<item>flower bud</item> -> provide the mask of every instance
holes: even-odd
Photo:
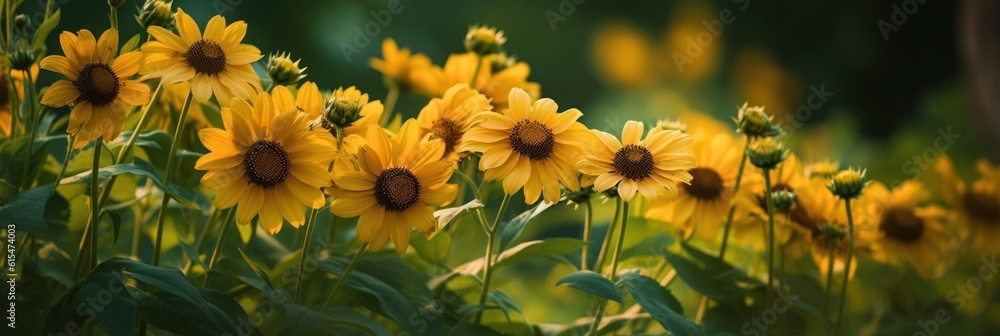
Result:
[[[839,163],[836,161],[825,160],[823,161],[816,162],[808,166],[806,170],[807,174],[810,178],[817,178],[827,180],[833,178],[835,174],[839,171]]]
[[[839,172],[833,177],[831,182],[828,186],[829,190],[835,195],[843,199],[851,199],[859,197],[862,193],[863,189],[871,182],[865,178],[866,170],[859,171],[853,168]]]
[[[476,53],[481,56],[486,56],[500,52],[503,45],[506,41],[503,31],[487,26],[474,26],[469,29],[464,42],[464,45],[467,51]]]
[[[772,199],[772,203],[774,206],[774,210],[778,213],[783,213],[788,214],[795,206],[797,192],[792,191],[780,190],[778,191],[773,191],[771,194]]]
[[[276,55],[271,55],[268,60],[266,68],[268,75],[275,85],[294,85],[300,80],[306,77],[305,71],[305,67],[300,68],[299,64],[300,60],[292,61],[288,53],[283,53]]]
[[[139,10],[139,14],[135,17],[139,25],[145,29],[151,26],[155,26],[168,27],[173,24],[173,15],[171,7],[172,3],[171,1],[158,0],[146,0],[145,2]]]
[[[736,120],[738,131],[745,134],[749,138],[773,137],[782,135],[783,131],[776,125],[772,124],[772,118],[764,112],[764,107],[759,106],[749,107],[746,102],[740,109]]]
[[[657,121],[656,127],[665,130],[673,130],[681,132],[685,132],[688,126],[684,123],[679,120],[664,119]]]
[[[823,240],[829,245],[836,245],[846,237],[847,233],[844,228],[837,224],[828,222],[824,222],[824,223],[820,225],[820,231],[822,234]]]
[[[505,52],[501,52],[491,56],[490,58],[491,72],[494,73],[504,70],[513,66],[518,62],[515,56],[508,56]]]
[[[747,152],[747,155],[751,163],[756,167],[767,170],[774,169],[779,164],[783,162],[788,156],[788,151],[784,147],[781,141],[771,137],[760,138],[751,143]]]
[[[116,9],[121,7],[128,1],[126,0],[108,0],[109,7],[110,6],[116,8]]]
[[[31,25],[31,21],[29,16],[24,14],[20,14],[15,17],[14,24],[14,29],[17,31],[24,31]]]

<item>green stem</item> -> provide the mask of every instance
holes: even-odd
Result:
[[[493,265],[493,256],[495,247],[495,237],[499,227],[499,224],[508,205],[511,197],[510,195],[505,195],[499,209],[494,221],[487,234],[488,239],[487,243],[484,266],[484,274],[479,299],[479,306],[485,305],[488,295],[492,275],[494,272]],[[476,315],[474,321],[478,324],[481,320],[483,311],[479,310]]]
[[[763,169],[763,173],[765,181],[765,196],[767,205],[768,221],[767,237],[768,251],[768,282],[766,302],[766,307],[772,307],[774,291],[773,287],[774,271],[775,232],[774,215],[774,209],[770,173],[771,169]]]
[[[331,215],[330,223],[328,227],[328,246],[333,246],[333,245],[336,240],[336,230],[338,222],[338,217],[334,215]]]
[[[55,180],[51,191],[50,192],[49,197],[55,194],[58,187],[65,174],[71,155],[73,150],[72,145],[74,137],[69,135],[66,152],[64,156],[64,160],[62,162],[62,166]]]
[[[627,224],[627,220],[629,215],[628,208],[628,202],[624,201],[622,205],[621,218],[621,224],[617,242],[614,253],[612,257],[612,268],[608,278],[615,279],[618,268],[618,265],[623,247],[624,243],[624,239],[626,234]]]
[[[581,270],[589,270],[589,247],[591,231],[593,212],[591,201],[589,198],[585,201],[584,205],[586,209],[585,211],[584,224],[583,238],[584,246],[582,249],[581,260]]]
[[[30,136],[25,158],[25,162],[21,184],[22,190],[26,189],[30,189],[33,183],[28,177],[33,170],[30,164],[34,148],[34,144],[37,137],[38,127],[38,112],[36,108],[36,99],[34,96],[34,90],[28,89],[34,87],[33,80],[30,71],[24,71],[26,75],[23,83],[28,96],[25,102],[28,106],[30,122],[25,122],[26,127],[30,126],[29,132]]]
[[[214,230],[214,223],[217,219],[218,215],[223,211],[217,208],[214,208],[209,218],[206,220],[204,229],[201,232],[196,240],[194,245],[195,257],[198,257],[204,245],[208,235]],[[185,265],[183,272],[184,274],[188,274],[193,266],[194,262],[189,259]],[[232,208],[225,212],[233,211],[234,209]]]
[[[181,111],[166,162],[165,174],[163,179],[164,185],[169,185],[173,172],[176,153],[180,146],[181,141],[186,123],[186,119],[194,96],[189,92]],[[165,190],[163,196],[157,219],[157,231],[154,243],[154,252],[152,265],[158,267],[161,253],[164,225],[171,196]]]
[[[603,270],[604,262],[606,258],[606,254],[610,247],[611,241],[616,228],[616,226],[621,209],[622,203],[618,198],[615,202],[616,206],[603,239],[602,245],[597,257],[594,268],[596,270],[600,273]]]
[[[828,259],[827,272],[825,293],[823,314],[824,318],[824,321],[828,323],[830,321],[829,314],[829,304],[831,297],[831,292],[833,285],[834,254],[834,246],[832,242],[827,242],[828,250]]]
[[[365,243],[360,246],[351,262],[345,270],[343,275],[341,275],[338,281],[326,300],[321,311],[322,314],[329,308],[336,296],[344,285],[361,258],[368,246],[368,243]]]
[[[599,334],[598,333],[601,321],[605,310],[607,305],[607,299],[602,299],[599,301],[599,305],[589,329],[587,335],[595,336]]]
[[[231,225],[235,212],[235,208],[231,208],[222,224],[222,229],[219,238],[213,250],[213,252],[206,266],[209,268],[205,270],[206,276],[202,287],[206,287],[209,285],[212,274],[212,270],[218,260],[223,246],[232,226],[236,224]]]
[[[719,259],[724,259],[725,255],[731,228],[731,226],[734,216],[736,208],[735,204],[730,204],[728,213],[724,228],[724,233],[719,254]],[[735,198],[740,186],[748,157],[747,152],[749,141],[748,142],[744,149],[738,172],[733,190],[733,197]]]
[[[483,60],[483,56],[478,54],[477,58],[477,62],[476,66],[475,71],[469,84],[470,88],[475,89],[476,89],[476,86],[479,75],[481,71]]]
[[[110,6],[110,20],[111,28],[116,30],[117,31],[119,26],[118,23],[118,12],[116,7],[112,6]]]
[[[305,277],[305,269],[311,243],[315,228],[315,222],[318,216],[319,210],[315,209],[310,209],[310,213],[305,225],[305,235],[303,239],[299,265],[296,278],[296,285],[294,289],[294,298],[296,303],[301,303],[303,282]]]
[[[10,138],[17,138],[19,128],[21,113],[20,105],[18,97],[16,94],[10,94],[12,122],[10,132]],[[4,84],[8,85],[8,93],[16,93],[16,86],[12,77],[12,71],[7,71],[6,75],[7,75],[8,82]],[[8,5],[12,1],[5,1]]]
[[[392,114],[400,93],[397,85],[393,84],[387,84],[388,90],[384,106],[384,110],[381,116],[379,121],[379,125],[386,126],[388,122],[391,122],[392,118]]]
[[[99,178],[100,160],[103,143],[103,137],[99,137],[96,141],[94,154],[93,158],[92,173],[90,180],[91,210],[91,227],[89,239],[89,248],[90,254],[88,258],[88,271],[97,265],[97,246],[98,232],[97,227],[99,223],[100,212],[101,208],[98,199],[94,197],[99,194]]]
[[[847,289],[850,277],[850,273],[854,247],[854,224],[851,207],[851,199],[844,199],[846,212],[848,223],[848,248],[844,271],[844,275],[841,293],[841,297],[839,306],[839,310],[836,327],[835,331],[836,331],[835,335],[839,335],[841,328],[845,306]]]

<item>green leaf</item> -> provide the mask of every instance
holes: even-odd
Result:
[[[713,255],[708,254],[700,249],[682,241],[681,245],[687,254],[703,265],[706,272],[717,279],[725,281],[751,281],[751,278],[743,271]]]
[[[155,173],[153,167],[142,161],[137,159],[135,163],[122,164],[118,164],[101,168],[98,171],[98,175],[99,183],[103,183],[109,178],[113,176],[125,173],[134,175],[147,177],[168,194],[172,196],[177,202],[192,209],[198,209],[206,213],[210,209],[211,205],[207,200],[192,192],[175,184],[165,185],[161,179]],[[62,180],[60,184],[67,184],[80,182],[85,183],[89,183],[92,173],[93,172],[88,170]]]
[[[477,208],[482,208],[484,205],[477,199],[473,199],[472,201],[460,206],[442,209],[435,211],[433,215],[438,220],[437,231],[443,231],[457,216],[466,211],[470,211]]]
[[[37,264],[39,268],[39,273],[49,278],[57,280],[59,283],[68,288],[74,284],[75,280],[73,272],[73,266],[74,260],[69,254],[62,250],[55,244],[51,242],[46,242],[37,252]]]
[[[52,183],[26,190],[17,194],[4,206],[0,208],[0,218],[2,218],[7,222],[3,224],[16,223],[18,231],[28,232],[32,232],[48,228],[45,219],[45,208],[53,188]]]
[[[140,35],[136,34],[121,46],[119,53],[119,55],[138,50],[140,39]]]
[[[678,300],[667,289],[663,287],[654,279],[640,275],[638,271],[623,273],[620,277],[619,283],[629,292],[633,299],[668,331],[675,335],[687,336],[696,335],[704,335],[702,328],[670,307],[669,301],[679,306]]]
[[[92,302],[96,300],[108,303],[95,307],[91,306],[91,313],[112,336],[126,336],[132,334],[132,329],[135,324],[135,318],[136,302],[130,297],[113,273],[99,273],[83,282],[79,291],[77,300],[81,302]]]
[[[548,256],[563,255],[577,251],[585,245],[583,241],[571,238],[548,238],[548,239],[525,242],[505,251],[498,256],[496,263],[497,267],[508,264],[515,264],[521,260],[531,257]]]
[[[553,205],[545,202],[539,202],[537,205],[513,218],[508,221],[501,224],[500,233],[500,250],[503,251],[507,249],[521,234],[529,221]]]
[[[284,305],[286,313],[285,317],[293,335],[338,334],[343,331],[345,325],[365,332],[370,335],[383,336],[389,336],[393,335],[386,327],[373,320],[358,313],[352,309],[341,306],[331,306],[325,314],[314,311],[300,305],[288,303]]]
[[[212,315],[203,314],[189,301],[166,292],[160,292],[150,293],[131,286],[126,286],[127,291],[136,303],[136,311],[148,324],[169,332],[187,335],[205,334],[226,335],[262,335],[239,305],[225,293],[209,289],[199,289],[199,294],[205,297]]]
[[[511,310],[515,311],[524,316],[523,312],[517,304],[508,296],[504,292],[497,290],[488,293],[487,297],[487,301],[495,304],[501,309],[509,323],[511,321],[509,311]]]
[[[623,302],[621,290],[613,282],[602,275],[592,271],[586,270],[581,270],[570,274],[557,281],[556,286],[565,284],[569,286],[583,291],[596,296],[621,303]]]
[[[61,9],[56,9],[49,17],[45,18],[35,31],[31,46],[32,51],[37,53],[41,51],[45,50],[45,42],[49,35],[59,23],[61,14]]]
[[[416,230],[411,230],[410,243],[411,247],[415,249],[418,255],[425,260],[433,264],[438,264],[443,263],[447,260],[452,244],[452,236],[446,231],[440,230],[435,232],[428,238],[422,233]]]
[[[206,270],[208,269],[204,263],[200,258],[200,256],[196,250],[191,246],[183,241],[179,241],[179,245],[183,248],[182,249],[188,257],[195,264],[201,267]]]
[[[119,237],[120,230],[121,226],[121,215],[116,211],[105,211],[101,213],[102,216],[106,214],[111,219],[113,227],[113,237],[112,246],[109,246],[109,249],[116,243]]]
[[[173,269],[161,268],[149,266],[149,269],[144,269],[140,272],[135,272],[123,271],[127,276],[165,292],[172,294],[193,304],[193,307],[197,308],[204,314],[212,314],[211,309],[201,296],[198,293],[196,288],[192,286],[178,269]],[[213,322],[218,323],[212,315],[208,315]]]
[[[674,244],[674,236],[665,233],[645,238],[639,242],[623,250],[620,260],[626,260],[633,257],[642,256],[659,256],[670,246]]]
[[[693,289],[709,297],[718,302],[731,302],[743,298],[743,291],[731,281],[726,281],[715,277],[696,263],[684,257],[666,251],[664,255],[668,262],[673,266],[676,271],[678,276],[689,286]]]

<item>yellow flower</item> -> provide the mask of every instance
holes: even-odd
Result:
[[[217,15],[208,22],[203,35],[194,20],[179,7],[175,16],[179,36],[160,26],[150,26],[146,31],[156,40],[144,43],[141,49],[146,55],[147,66],[144,78],[161,78],[161,82],[167,84],[187,81],[191,81],[191,92],[197,102],[206,102],[214,95],[220,104],[227,105],[235,97],[249,100],[260,87],[260,81],[250,64],[264,57],[257,48],[247,44],[241,44],[247,30],[247,24],[242,21],[235,22],[227,27],[225,20],[222,16]]]
[[[828,180],[832,179],[840,170],[839,162],[835,161],[826,160],[818,161],[811,164],[806,168],[806,173],[809,178]]]
[[[795,155],[790,155],[787,159],[770,172],[771,187],[772,191],[796,192],[796,201],[790,214],[775,214],[776,232],[776,243],[781,244],[789,243],[786,249],[793,260],[800,258],[809,249],[812,236],[818,235],[823,220],[818,210],[825,206],[824,195],[829,195],[831,199],[835,200],[822,182],[811,183],[805,178],[801,164]],[[765,185],[761,170],[747,166],[741,186],[734,200],[737,208],[733,222],[732,233],[738,240],[756,248],[764,247],[761,223],[766,223],[768,217],[765,193]]]
[[[1000,244],[996,243],[1000,236],[1000,167],[992,165],[984,158],[977,161],[976,168],[979,174],[978,179],[968,184],[959,177],[950,158],[945,155],[940,158],[933,167],[939,176],[944,201],[953,209],[954,219],[962,228],[962,236],[971,241],[972,247],[982,252],[1000,252]]]
[[[284,86],[276,86],[272,91],[272,95],[276,101],[278,98],[274,92],[278,90],[282,91],[282,99],[290,99],[290,101],[284,102],[287,106],[291,106],[306,114],[311,119],[318,118],[323,112],[325,105],[324,97],[315,83],[310,81],[306,81],[295,91],[294,96],[288,87]],[[285,92],[289,95],[284,95]]]
[[[655,71],[650,71],[656,56],[648,37],[635,27],[627,22],[612,22],[599,27],[593,41],[593,53],[597,69],[601,77],[613,85],[632,88],[649,86],[654,83],[657,78]]]
[[[628,120],[623,129],[621,141],[606,132],[594,131],[598,139],[588,146],[586,155],[576,164],[579,171],[585,174],[597,176],[593,186],[596,191],[601,192],[617,186],[619,196],[626,202],[631,201],[638,191],[648,200],[653,201],[666,194],[670,200],[678,195],[677,183],[689,184],[694,177],[688,171],[696,167],[694,157],[688,152],[692,142],[692,138],[683,132],[653,128],[643,140],[644,123]]]
[[[179,82],[181,83],[167,84],[161,89],[159,100],[151,107],[149,120],[147,125],[147,129],[157,129],[172,133],[175,129],[175,119],[183,106],[190,90],[190,83],[186,82]],[[187,129],[198,129],[209,127],[210,123],[206,118],[200,104],[191,104],[189,108],[188,121],[188,125],[195,125]]]
[[[329,208],[335,215],[346,218],[359,216],[357,228],[358,241],[369,243],[372,250],[379,250],[391,239],[400,254],[407,250],[411,226],[427,236],[436,230],[436,222],[429,206],[443,206],[452,202],[457,195],[458,185],[447,183],[456,166],[453,162],[438,160],[444,153],[445,145],[440,139],[432,139],[429,134],[422,136],[417,122],[411,119],[406,122],[398,134],[392,138],[378,127],[369,128],[365,143],[358,156],[359,169],[339,172],[335,178],[336,186],[329,192],[335,197]]]
[[[937,277],[943,269],[943,261],[946,257],[951,240],[951,236],[944,228],[942,221],[947,213],[941,207],[926,204],[930,199],[930,194],[920,182],[910,180],[891,190],[879,182],[872,183],[864,192],[861,211],[868,217],[879,238],[873,247],[873,259],[882,262],[897,262],[901,260],[907,260],[921,276],[928,278]]]
[[[491,112],[481,113],[476,118],[482,121],[466,133],[459,151],[483,153],[478,168],[484,172],[485,181],[501,180],[506,195],[513,195],[523,187],[526,204],[534,203],[542,193],[545,203],[557,203],[560,197],[560,184],[573,191],[579,190],[579,178],[573,166],[583,152],[581,147],[590,137],[588,130],[576,120],[583,115],[578,109],[570,109],[557,114],[558,106],[552,99],[540,99],[532,105],[530,96],[523,90],[514,88],[509,93],[510,108],[498,113]]]
[[[320,119],[317,125],[326,129],[333,134],[337,134],[338,130],[343,131],[345,136],[355,135],[366,136],[369,128],[377,126],[384,108],[381,102],[377,100],[369,102],[369,95],[352,86],[345,89],[341,87],[334,91],[327,99]],[[311,109],[308,113],[312,114]]]
[[[540,94],[540,86],[536,83],[527,81],[530,71],[528,64],[523,62],[518,62],[511,66],[498,71],[493,71],[489,57],[484,57],[474,88],[490,98],[495,110],[499,111],[508,107],[508,94],[512,88],[519,88],[528,92],[532,98],[537,98]],[[460,83],[470,83],[476,70],[476,63],[479,58],[475,53],[466,53],[462,54],[452,54],[447,60],[443,69],[436,66],[421,69],[414,74],[413,78],[417,91],[432,97],[442,97],[448,88]]]
[[[332,183],[327,169],[337,153],[335,142],[330,134],[322,130],[309,131],[307,127],[309,121],[306,115],[275,101],[266,93],[259,93],[252,106],[242,100],[234,99],[230,106],[222,109],[221,113],[225,129],[209,128],[198,131],[201,141],[210,152],[199,158],[194,168],[208,171],[201,180],[204,186],[216,192],[215,205],[222,210],[237,205],[236,216],[237,224],[246,225],[256,216],[263,227],[273,234],[281,230],[283,217],[296,228],[305,222],[303,205],[316,209],[323,207],[326,199],[320,189]]]
[[[495,28],[482,25],[470,27],[464,41],[464,45],[466,50],[483,56],[493,54],[500,52],[503,45],[506,41],[503,31]]]
[[[62,74],[68,80],[58,80],[45,91],[41,103],[53,107],[73,105],[67,132],[74,137],[73,148],[82,148],[88,143],[103,136],[105,141],[112,141],[122,132],[127,111],[130,106],[146,104],[150,98],[150,88],[139,81],[127,79],[139,71],[143,54],[139,52],[130,52],[116,57],[118,49],[118,32],[109,28],[97,41],[89,30],[81,30],[76,34],[64,31],[60,36],[60,43],[66,56],[52,55],[42,60],[40,64],[41,68]]]
[[[742,153],[737,151],[736,141],[728,134],[712,134],[700,132],[692,135],[693,141],[690,153],[695,157],[695,167],[688,170],[693,178],[689,184],[681,184],[676,201],[658,200],[652,203],[646,213],[647,218],[668,222],[684,232],[685,237],[689,237],[696,232],[703,240],[714,241],[720,227],[725,221],[729,211],[729,206]]]
[[[382,73],[384,77],[398,85],[404,91],[409,91],[411,88],[411,74],[419,69],[429,68],[431,65],[431,61],[426,55],[420,54],[413,54],[406,48],[400,49],[394,40],[390,38],[384,40],[382,46],[383,59],[372,58],[369,63],[371,67]]]
[[[12,122],[11,92],[9,92],[8,80],[5,74],[0,74],[0,133],[10,136],[11,132]],[[25,71],[13,70],[10,71],[11,79],[14,83],[18,100],[23,101],[23,80],[27,77]],[[32,77],[37,80],[38,77],[39,67],[36,65],[30,69]]]
[[[472,89],[466,84],[457,84],[446,92],[442,98],[433,98],[420,112],[417,119],[424,134],[432,134],[434,138],[443,140],[446,146],[444,157],[455,162],[465,155],[456,150],[461,147],[463,135],[472,128],[473,116],[481,112],[490,112],[492,107],[485,96]]]

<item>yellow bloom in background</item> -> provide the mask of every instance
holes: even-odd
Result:
[[[291,106],[306,114],[309,118],[314,119],[322,115],[325,105],[325,101],[323,96],[317,85],[314,82],[308,81],[302,84],[294,93],[286,86],[277,86],[272,89],[272,95],[276,101],[278,98],[274,91],[282,90],[282,99],[290,99],[290,101],[282,101],[288,104],[284,106]],[[289,95],[284,95],[285,92]]]
[[[118,49],[118,32],[110,28],[102,34],[98,41],[89,30],[81,30],[76,34],[64,31],[60,36],[60,43],[66,56],[52,55],[47,57],[40,62],[41,68],[62,74],[67,80],[58,80],[45,91],[41,103],[52,107],[73,106],[67,131],[74,139],[72,147],[78,149],[103,136],[105,141],[112,141],[122,132],[127,111],[131,106],[146,104],[150,98],[150,88],[140,81],[127,79],[139,71],[143,54],[139,52],[130,52],[116,57]]]
[[[329,186],[332,182],[327,170],[331,162],[337,155],[335,141],[329,133],[323,130],[309,131],[308,126],[309,119],[304,113],[279,107],[267,93],[259,93],[252,106],[241,99],[233,99],[228,107],[224,107],[221,111],[225,129],[207,128],[199,131],[200,140],[210,152],[199,158],[194,168],[207,171],[200,181],[205,187],[216,192],[215,207],[222,209],[237,206],[236,219],[238,224],[246,226],[256,215],[263,227],[273,235],[281,230],[283,217],[296,228],[305,222],[303,205],[316,209],[324,206],[325,198],[320,188]]]
[[[831,180],[840,170],[839,162],[826,159],[825,160],[817,161],[810,164],[806,167],[805,172],[808,177],[812,179]]]
[[[592,46],[592,51],[597,70],[600,76],[611,84],[624,87],[643,87],[654,83],[656,79],[656,72],[652,71],[654,62],[653,48],[648,37],[630,23],[619,21],[615,21],[604,24],[598,28]]]
[[[729,134],[713,134],[700,132],[692,135],[693,140],[690,152],[695,158],[695,167],[687,171],[693,177],[689,184],[681,184],[676,201],[658,200],[651,204],[645,215],[648,218],[671,223],[676,228],[684,232],[684,237],[689,237],[696,232],[699,237],[706,241],[714,241],[720,228],[728,215],[740,159],[742,154],[736,144],[736,140]]]
[[[4,70],[0,76],[0,133],[8,136],[11,134],[12,120],[12,104],[11,93],[7,84],[8,80]],[[23,101],[24,92],[23,87],[23,80],[27,77],[25,71],[13,70],[10,73],[11,79],[14,83],[17,97],[19,102]],[[35,65],[30,68],[32,78],[38,79],[39,67]]]
[[[517,62],[510,66],[496,71],[491,66],[492,62],[487,56],[481,59],[482,64],[474,88],[488,97],[497,111],[507,108],[508,102],[508,94],[512,88],[519,88],[529,93],[532,98],[538,98],[540,94],[540,87],[538,83],[527,81],[530,71],[528,64],[523,62]],[[436,66],[422,69],[413,75],[417,91],[432,97],[442,97],[445,91],[456,84],[465,83],[470,83],[476,70],[476,63],[480,56],[473,53],[465,53],[461,54],[452,54],[447,60],[443,69]]]
[[[429,68],[431,65],[431,61],[426,55],[420,54],[411,54],[410,50],[405,48],[400,49],[393,39],[389,38],[383,41],[382,48],[383,59],[372,58],[369,63],[371,67],[382,73],[385,78],[391,81],[401,88],[404,92],[409,91],[412,87],[411,74],[419,69]]]
[[[723,34],[715,34],[710,30],[715,28],[712,22],[719,22],[719,12],[707,6],[693,2],[689,3],[685,2],[678,5],[672,12],[668,26],[662,37],[658,55],[654,56],[660,63],[654,69],[659,69],[664,75],[671,76],[688,81],[694,81],[707,77],[715,71],[720,60],[725,43],[722,39]],[[718,29],[732,29],[729,25]]]
[[[867,215],[878,238],[873,247],[873,259],[882,262],[897,263],[903,260],[908,261],[920,275],[926,278],[932,278],[941,274],[945,266],[943,262],[948,255],[952,236],[945,229],[941,221],[947,216],[945,210],[935,205],[928,205],[931,195],[920,182],[909,180],[890,191],[882,182],[875,182],[865,189],[862,198],[863,214]]]
[[[802,256],[808,249],[811,236],[817,235],[823,220],[817,212],[810,210],[824,205],[818,201],[815,208],[807,208],[802,202],[822,196],[813,194],[830,194],[823,181],[812,184],[805,178],[801,163],[795,155],[790,155],[787,159],[770,172],[772,191],[797,192],[796,202],[790,217],[783,214],[775,214],[776,243],[780,244],[791,243],[785,248],[793,260]],[[753,168],[748,162],[741,186],[734,200],[738,204],[731,233],[741,242],[756,248],[762,248],[764,243],[761,223],[766,223],[768,219],[765,191],[765,185],[761,170]]]
[[[619,196],[626,202],[631,201],[637,192],[650,201],[654,201],[663,195],[669,200],[675,199],[678,193],[677,183],[690,183],[693,177],[689,170],[695,168],[695,158],[688,152],[693,140],[683,132],[653,128],[643,140],[644,124],[636,121],[628,121],[623,128],[621,141],[608,133],[600,131],[592,131],[598,139],[587,146],[587,152],[576,166],[581,173],[597,176],[593,187],[599,193],[617,186]]]
[[[429,134],[421,136],[421,132],[416,120],[411,119],[406,122],[396,136],[391,138],[386,132],[377,127],[368,128],[367,140],[358,155],[359,169],[339,172],[335,178],[335,187],[330,188],[330,193],[335,197],[330,206],[331,212],[340,217],[347,218],[359,216],[357,228],[357,237],[360,242],[370,243],[371,250],[380,250],[391,239],[401,255],[407,250],[411,227],[429,236],[435,231],[437,223],[429,206],[443,206],[452,202],[457,195],[458,185],[447,183],[456,167],[453,162],[438,160],[444,155],[445,145],[440,139],[432,139]]]
[[[171,132],[176,129],[175,119],[179,114],[190,91],[190,83],[186,82],[178,82],[180,83],[167,84],[162,88],[159,99],[151,108],[147,129],[156,129]],[[196,126],[188,129],[200,129],[206,127],[210,127],[210,122],[206,119],[201,104],[192,104],[189,108],[188,118],[187,122]]]
[[[934,165],[934,169],[937,173],[940,186],[940,190],[946,204],[951,207],[953,216],[952,220],[960,225],[962,237],[970,242],[972,247],[982,253],[991,253],[1000,252],[1000,244],[996,244],[1000,237],[1000,167],[992,165],[985,159],[980,159],[975,165],[980,178],[968,184],[958,175],[950,158],[943,154]]]
[[[799,82],[794,75],[786,70],[766,52],[761,50],[751,49],[739,52],[735,60],[732,80],[738,93],[741,98],[762,106],[767,106],[768,111],[775,116],[779,123],[794,116],[795,110],[800,104],[802,95]]]
[[[545,202],[554,204],[560,199],[560,183],[571,191],[579,191],[579,178],[573,166],[583,152],[581,147],[592,137],[585,126],[577,121],[583,115],[578,109],[570,109],[558,114],[558,106],[552,99],[544,98],[532,104],[530,95],[525,90],[514,88],[509,93],[510,107],[499,113],[487,112],[478,114],[479,123],[466,133],[459,151],[482,153],[479,169],[485,172],[484,177],[486,181],[502,180],[504,192],[508,195],[516,194],[523,186],[526,204],[535,203],[541,194]]]
[[[187,81],[191,81],[191,92],[197,101],[203,103],[207,101],[214,95],[221,105],[227,105],[234,96],[249,100],[261,89],[260,80],[250,65],[263,57],[259,49],[251,45],[241,43],[247,31],[247,24],[240,20],[227,26],[223,16],[216,15],[208,23],[203,34],[193,19],[178,7],[175,19],[179,36],[160,26],[149,26],[148,33],[156,40],[142,44],[142,50],[146,55],[147,67],[144,71],[144,78],[161,78],[161,82],[167,84]]]
[[[424,134],[432,134],[434,138],[441,139],[446,146],[444,157],[455,162],[465,156],[456,149],[461,148],[463,135],[469,131],[473,124],[473,116],[481,112],[490,112],[492,108],[488,98],[471,88],[466,84],[457,84],[446,92],[442,98],[433,98],[420,112],[417,118],[421,129]]]

